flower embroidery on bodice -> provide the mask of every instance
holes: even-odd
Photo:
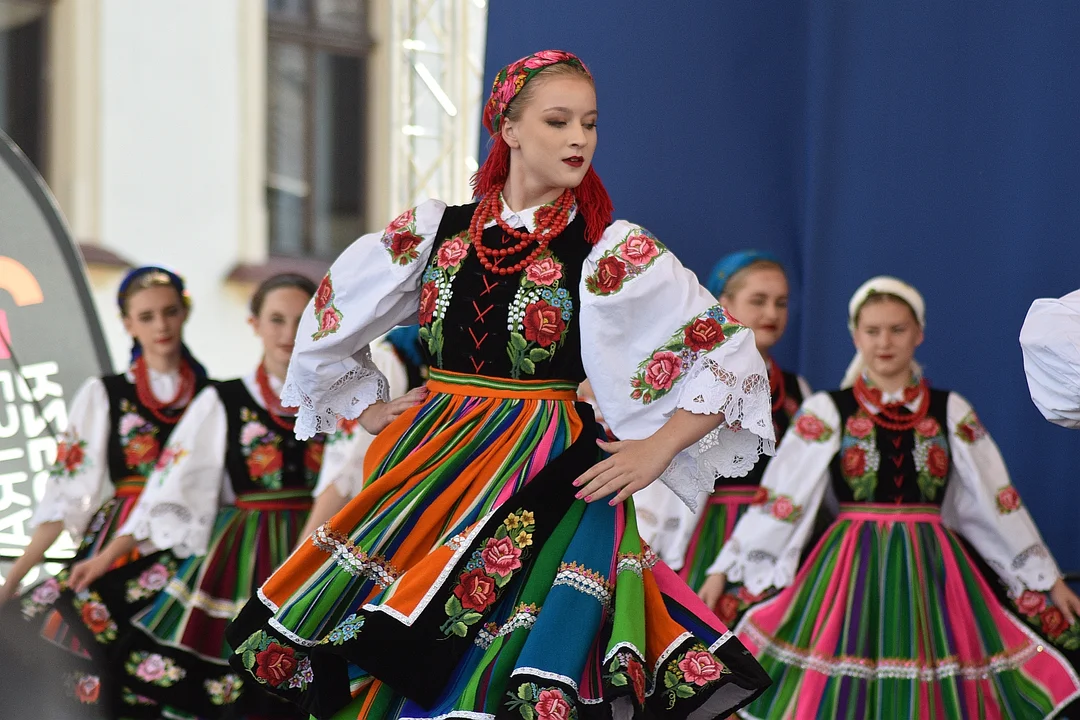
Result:
[[[903,492],[912,472],[918,489],[918,502],[941,503],[950,465],[949,443],[941,423],[932,416],[925,417],[911,430],[900,432],[884,430],[877,425],[866,411],[859,407],[844,423],[839,458],[840,474],[851,491],[854,501],[879,502],[891,498],[898,501],[901,495],[911,495]]]

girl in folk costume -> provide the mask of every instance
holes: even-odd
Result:
[[[582,718],[643,713],[672,718],[721,716],[754,698],[769,680],[730,633],[674,574],[642,546],[629,497],[675,465],[663,478],[690,502],[721,473],[744,472],[774,442],[764,364],[748,329],[734,322],[661,243],[636,224],[610,221],[611,203],[591,166],[596,140],[596,98],[592,78],[579,59],[562,51],[543,51],[500,70],[483,116],[494,143],[475,185],[478,202],[456,208],[431,200],[397,218],[384,232],[359,238],[330,268],[333,291],[307,311],[282,398],[300,406],[296,432],[303,437],[352,416],[378,435],[365,460],[366,487],[296,551],[229,627],[234,667],[245,679],[291,700],[319,718]],[[430,367],[426,401],[391,421],[396,403],[383,404],[383,381],[368,359],[366,345],[393,326],[418,316]],[[576,402],[576,389],[587,374],[619,443],[600,442],[588,404]]]
[[[732,478],[718,477],[714,491],[702,502],[697,514],[691,514],[662,485],[654,484],[634,497],[643,537],[657,554],[674,568],[727,625],[734,625],[740,613],[759,598],[751,596],[740,586],[730,586],[724,594],[714,579],[708,581],[706,571],[716,559],[736,522],[760,491],[759,484],[769,459],[763,456],[746,476]],[[709,289],[735,318],[753,330],[757,348],[767,362],[772,400],[772,416],[777,438],[782,437],[803,399],[811,394],[806,381],[797,375],[782,370],[769,354],[782,336],[788,320],[789,285],[783,268],[772,254],[749,249],[728,255],[717,263],[709,277]]]
[[[342,472],[352,461],[348,438],[331,442],[321,433],[304,442],[293,438],[293,413],[279,403],[278,393],[289,362],[299,316],[316,289],[314,282],[297,275],[278,275],[262,283],[251,300],[251,324],[264,345],[263,360],[255,371],[241,379],[216,383],[198,395],[170,439],[142,497],[112,541],[96,557],[74,568],[70,582],[78,589],[91,583],[114,557],[122,557],[135,548],[171,551],[178,560],[172,578],[150,606],[134,618],[113,671],[122,679],[120,715],[146,711],[173,716],[214,717],[233,710],[243,715],[242,683],[228,668],[224,628],[252,593],[292,550],[311,504],[311,491],[321,474]]]
[[[743,582],[750,592],[784,589],[746,613],[736,629],[777,683],[742,712],[747,718],[891,717],[984,718],[1036,718],[1052,716],[1080,692],[1080,679],[1058,651],[1036,631],[1058,641],[1079,631],[1074,622],[1080,600],[1069,590],[1011,482],[998,449],[967,402],[956,393],[929,388],[912,356],[923,338],[924,304],[917,290],[894,278],[878,277],[861,286],[850,302],[850,324],[858,352],[841,391],[815,394],[804,403],[763,478],[764,497],[744,514],[709,573]],[[822,497],[830,487],[839,503],[839,515],[796,573],[799,556]],[[960,540],[960,532],[995,570],[1030,617],[1018,618],[1004,608]]]
[[[133,339],[130,367],[125,373],[87,380],[75,396],[42,501],[31,522],[37,525],[29,546],[13,566],[0,593],[0,602],[10,598],[24,575],[40,561],[64,528],[81,541],[74,562],[96,559],[131,512],[154,466],[161,461],[163,448],[191,400],[208,383],[205,370],[183,344],[182,335],[191,305],[182,279],[168,270],[150,266],[129,271],[119,287],[117,300],[124,326]],[[73,680],[76,700],[92,706],[103,702],[100,674],[90,668],[100,665],[115,645],[118,631],[167,579],[165,568],[173,561],[167,552],[132,552],[110,557],[103,565],[100,579],[73,592],[68,568],[22,595],[22,615],[27,619],[42,624],[45,637],[93,660]]]

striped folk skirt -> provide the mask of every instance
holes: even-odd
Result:
[[[541,381],[522,382],[432,371],[428,401],[404,414],[377,438],[367,454],[367,484],[345,509],[318,530],[263,587],[229,630],[234,666],[245,678],[290,700],[318,718],[432,718],[552,720],[629,717],[647,707],[657,718],[718,717],[749,702],[770,682],[739,642],[641,542],[631,502],[616,506],[575,500],[572,481],[600,458],[591,408],[575,402],[574,383]]]
[[[240,494],[235,504],[219,510],[206,554],[183,559],[172,579],[151,605],[135,617],[120,650],[115,673],[121,678],[121,716],[127,716],[150,707],[159,707],[165,716],[210,718],[255,715],[267,717],[297,717],[295,709],[258,689],[248,694],[240,677],[227,665],[231,650],[225,638],[226,627],[257,589],[294,550],[311,505],[310,491],[302,488]]]
[[[1053,648],[1003,607],[952,531],[942,525],[938,507],[930,505],[881,505],[847,504],[802,567],[791,586],[747,612],[736,630],[776,683],[741,713],[745,718],[1050,718],[1080,692],[1080,681],[1072,667]]]

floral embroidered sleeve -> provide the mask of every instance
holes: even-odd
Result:
[[[227,423],[225,409],[215,388],[210,386],[197,395],[172,433],[153,470],[139,499],[128,518],[118,531],[118,535],[132,535],[143,550],[170,550],[180,558],[205,553],[226,480],[225,462]]]
[[[1031,398],[1041,413],[1050,421],[1066,427],[1080,428],[1080,289],[1058,299],[1038,299],[1030,307],[1020,333],[1020,341]]]
[[[829,464],[840,449],[839,412],[828,393],[817,393],[805,401],[784,436],[777,454],[768,465],[755,500],[735,526],[732,536],[708,570],[709,574],[725,573],[730,581],[741,581],[751,594],[760,595],[770,588],[781,589],[791,583],[798,569],[799,558],[813,528],[814,519],[829,483]]]
[[[677,408],[700,414],[724,413],[723,425],[680,454],[661,478],[687,505],[694,505],[699,493],[711,491],[717,475],[740,477],[748,473],[761,453],[772,454],[775,442],[766,367],[754,344],[753,332],[730,317],[689,271],[647,229],[619,220],[607,229],[585,262],[580,290],[582,358],[598,402],[613,433],[621,439],[641,439],[654,433]]]
[[[1016,597],[1026,590],[1048,590],[1062,574],[1047,548],[1011,480],[1000,451],[966,400],[956,393],[951,393],[947,405],[952,465],[942,510],[943,522],[966,538],[1007,585],[1011,596]]]
[[[58,439],[56,458],[51,468],[44,490],[30,523],[32,528],[44,522],[63,521],[65,529],[77,540],[85,530],[94,512],[110,497],[113,489],[107,477],[108,464],[109,402],[104,385],[99,378],[91,378],[76,393],[68,413],[67,427]]]
[[[431,199],[395,219],[385,230],[362,236],[346,249],[331,267],[301,319],[290,368],[281,396],[284,405],[299,408],[295,429],[297,437],[304,440],[319,432],[333,433],[339,418],[355,419],[368,406],[388,396],[387,380],[372,360],[369,344],[399,324],[416,321],[419,312],[423,275],[446,205]]]

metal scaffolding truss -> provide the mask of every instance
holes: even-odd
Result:
[[[427,198],[436,197],[450,203],[463,203],[472,198],[468,180],[477,167],[481,108],[485,98],[484,63],[488,0],[391,0],[391,53],[392,129],[391,172],[395,182],[389,199],[392,207],[409,207]]]

